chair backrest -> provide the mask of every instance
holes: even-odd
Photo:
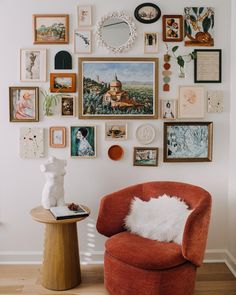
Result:
[[[176,196],[184,200],[189,205],[190,209],[195,209],[189,217],[186,224],[183,239],[182,247],[183,255],[197,265],[201,265],[203,258],[206,244],[211,208],[211,196],[207,191],[200,187],[185,183],[166,181],[153,181],[155,182],[150,182],[133,185],[105,196],[101,199],[99,212],[97,222],[97,230],[102,234],[109,237],[120,232],[125,231],[124,224],[124,217],[128,214],[131,200],[135,197],[138,197],[143,200],[147,201],[151,198],[160,196],[164,194],[172,196]]]

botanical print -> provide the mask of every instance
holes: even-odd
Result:
[[[158,34],[156,33],[144,33],[144,53],[157,53],[158,51]]]
[[[89,30],[77,30],[79,29],[75,30],[74,41],[74,49],[75,53],[90,53],[91,51],[91,31]]]
[[[214,46],[214,36],[213,32],[214,26],[214,8],[210,7],[187,7],[184,9],[185,15],[185,19],[184,23],[185,27],[185,46]]]
[[[75,106],[75,98],[72,96],[62,96],[61,99],[61,116],[74,116]]]
[[[79,80],[83,82],[82,89],[83,96],[80,101],[82,104],[79,111],[82,116],[86,115],[88,117],[97,116],[97,118],[105,118],[111,116],[118,116],[119,118],[133,116],[137,116],[141,117],[146,115],[156,117],[156,103],[155,99],[157,95],[155,79],[155,62],[137,61],[93,61],[91,62],[87,61],[82,63],[81,71],[83,76]]]
[[[44,157],[44,132],[43,128],[32,128],[22,127],[24,128],[20,128],[20,157],[24,159],[35,159],[39,158]]]
[[[95,126],[72,126],[71,129],[71,156],[74,157],[95,157],[96,155],[96,141]]]
[[[78,6],[77,9],[78,25],[79,26],[91,26],[91,6]]]
[[[207,125],[177,125],[167,126],[167,154],[166,156],[170,159],[175,159],[180,158],[184,159],[191,158],[208,158],[208,127]]]
[[[178,117],[181,118],[202,118],[204,117],[205,105],[205,91],[204,87],[198,87],[192,86],[194,87],[188,86],[181,86],[179,92],[179,104],[178,102],[179,110]]]
[[[53,132],[53,138],[52,140],[53,144],[58,145],[62,145],[63,143],[63,131],[59,129],[55,129]]]
[[[35,42],[38,43],[67,43],[68,41],[68,35],[67,37],[68,31],[68,26],[67,28],[68,22],[68,15],[56,16],[50,16],[44,15],[46,16],[35,15]]]
[[[25,88],[10,87],[10,116],[11,121],[37,121],[38,119],[38,114],[37,110],[38,106],[38,92],[37,88],[32,89],[28,88],[23,89]]]
[[[223,112],[224,108],[224,95],[223,91],[215,90],[209,90],[207,94],[208,110],[209,113],[218,113]]]
[[[105,126],[105,139],[108,140],[122,140],[127,139],[127,124],[123,124],[115,122],[111,123],[106,123]]]
[[[183,40],[183,17],[180,15],[177,16],[173,15],[167,15],[163,16],[163,41],[168,42],[179,42]]]
[[[162,100],[161,103],[161,118],[164,119],[176,119],[176,100]]]
[[[134,148],[134,166],[157,166],[158,160],[158,148],[145,148],[139,147],[141,148]]]

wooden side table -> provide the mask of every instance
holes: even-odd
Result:
[[[88,216],[77,218],[56,220],[50,212],[51,211],[45,209],[41,206],[31,209],[30,213],[33,219],[46,225],[45,230],[44,255],[42,273],[42,284],[45,288],[53,290],[65,290],[73,288],[78,285],[81,281],[80,260],[79,255],[79,251],[76,222],[78,222],[86,218]],[[91,211],[88,207],[84,206],[86,210]]]

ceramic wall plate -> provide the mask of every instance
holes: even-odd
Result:
[[[112,145],[108,150],[108,155],[111,160],[113,160],[117,161],[121,159],[123,157],[124,151],[122,147],[118,145]]]
[[[142,144],[148,144],[152,142],[155,138],[155,130],[153,126],[149,124],[143,124],[139,126],[136,131],[136,137],[138,141]]]

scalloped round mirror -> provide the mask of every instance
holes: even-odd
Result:
[[[96,37],[98,44],[106,48],[110,52],[116,53],[120,53],[129,50],[133,43],[136,37],[136,26],[131,17],[122,12],[114,12],[108,15],[107,15],[101,19],[97,26]]]

